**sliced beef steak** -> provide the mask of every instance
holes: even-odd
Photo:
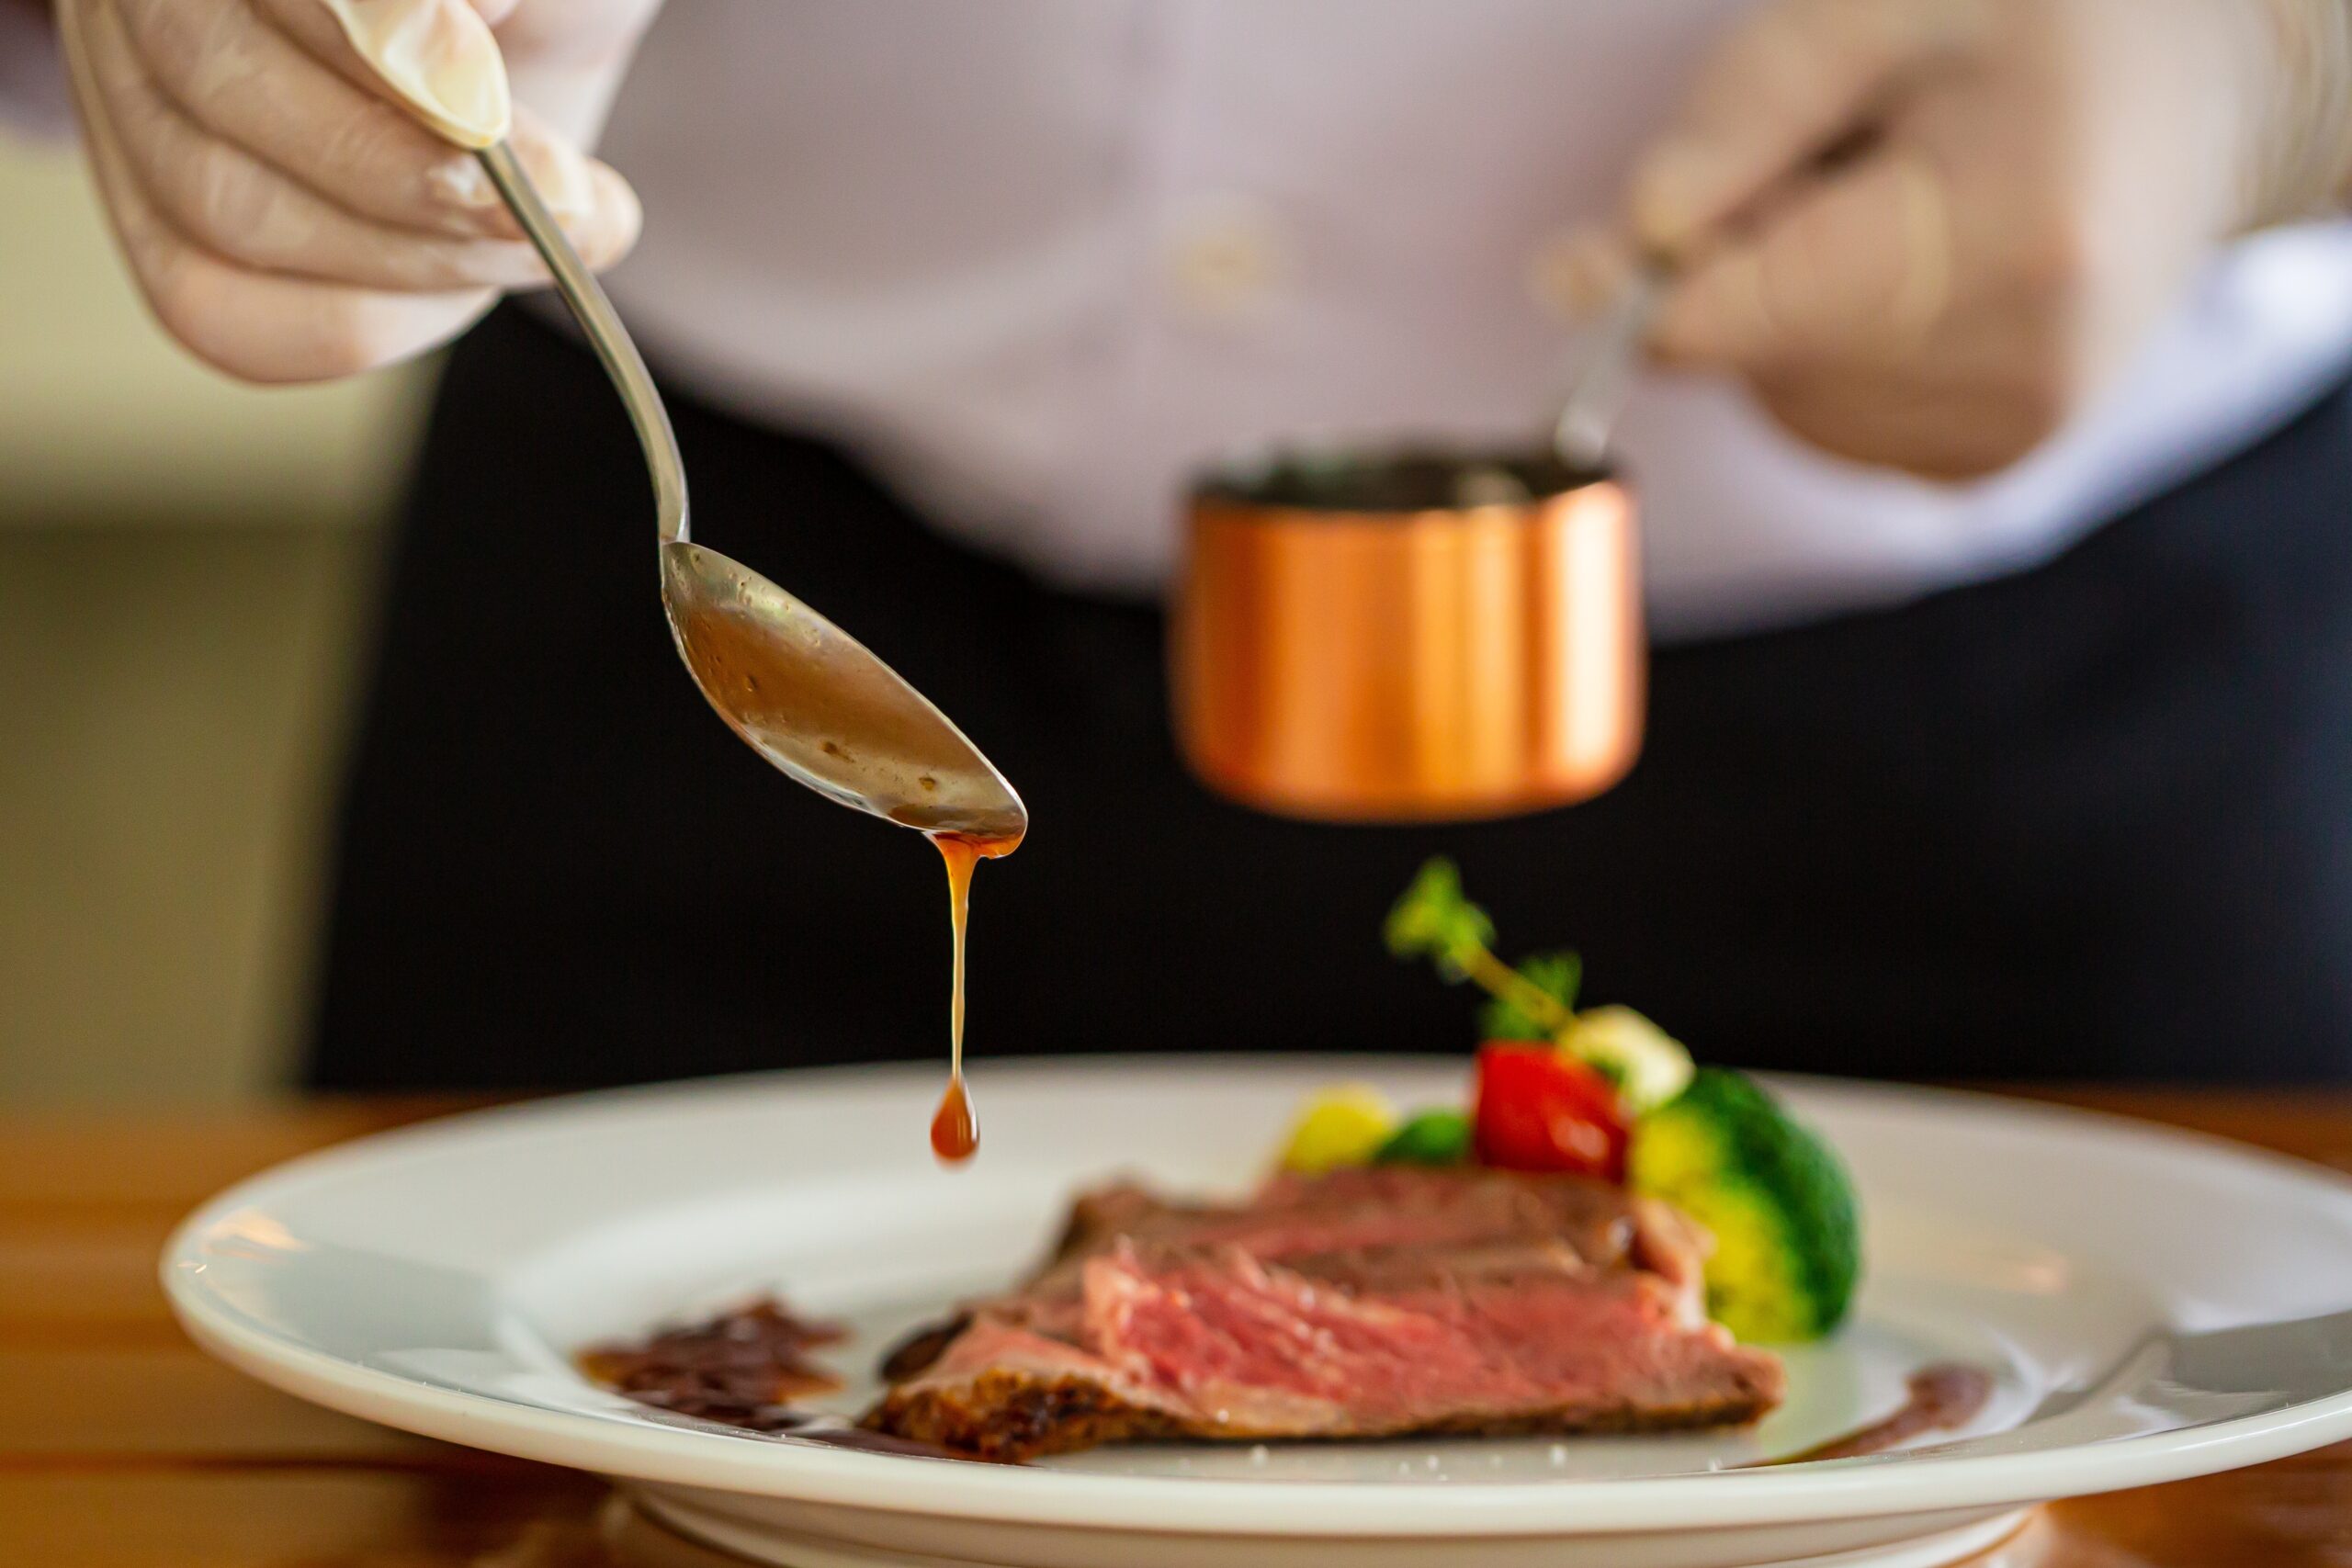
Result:
[[[1170,1203],[1128,1185],[1080,1198],[1056,1255],[1026,1286],[904,1348],[888,1368],[897,1383],[866,1419],[878,1429],[997,1459],[1025,1458],[1126,1439],[1173,1437],[1252,1440],[1469,1433],[1623,1431],[1750,1422],[1777,1405],[1784,1384],[1777,1360],[1736,1347],[1700,1309],[1703,1238],[1676,1213],[1585,1179],[1396,1168],[1278,1179],[1250,1205],[1219,1208]]]

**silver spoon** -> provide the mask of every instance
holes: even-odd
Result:
[[[662,601],[679,653],[711,706],[751,746],[784,773],[831,799],[917,830],[1016,841],[1028,829],[1026,808],[1007,780],[940,710],[867,649],[783,589],[723,554],[690,541],[684,468],[665,406],[638,349],[601,287],[552,216],[507,141],[499,141],[475,154],[550,272],[557,288],[622,398],[650,470],[657,505]]]
[[[1553,446],[1555,456],[1572,471],[1597,473],[1606,469],[1613,429],[1632,387],[1640,352],[1667,287],[1668,276],[1663,265],[1646,262],[1629,273],[1614,296],[1589,329],[1579,357],[1570,373],[1568,390],[1554,427]]]

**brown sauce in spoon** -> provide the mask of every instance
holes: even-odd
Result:
[[[992,838],[953,832],[939,832],[929,835],[941,852],[947,869],[953,942],[951,1019],[951,1071],[947,1088],[930,1128],[931,1144],[936,1156],[944,1163],[961,1163],[975,1155],[978,1142],[977,1120],[962,1070],[969,890],[974,871],[979,860],[1003,857],[1019,846],[1020,837]]]

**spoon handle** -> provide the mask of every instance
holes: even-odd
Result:
[[[1632,386],[1636,361],[1667,286],[1665,271],[1656,264],[1645,264],[1627,277],[1617,295],[1591,326],[1585,351],[1576,367],[1554,432],[1554,452],[1571,470],[1597,472],[1605,467],[1614,426]]]
[[[508,142],[502,141],[478,152],[477,157],[552,275],[555,287],[582,330],[625,404],[652,475],[661,537],[666,542],[684,542],[688,538],[687,493],[683,460],[663,400],[636,345],[593,272],[586,266],[547,207]]]

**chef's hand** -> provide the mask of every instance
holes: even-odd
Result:
[[[97,185],[140,287],[164,326],[195,354],[228,373],[259,382],[307,381],[353,374],[413,355],[454,338],[504,289],[543,282],[545,273],[471,155],[418,122],[420,108],[458,139],[479,146],[506,128],[513,83],[512,142],[590,265],[609,265],[634,243],[641,216],[635,195],[619,175],[579,151],[594,136],[637,38],[660,0],[58,0],[58,16]]]
[[[1587,287],[1600,284],[1638,245],[1682,263],[1653,339],[1663,360],[1741,377],[1784,425],[1830,453],[1937,477],[1973,477],[2012,463],[2058,429],[2121,367],[2220,241],[2256,226],[2310,214],[2339,201],[2352,164],[2352,5],[2346,0],[1775,0],[1739,24],[1706,65],[1679,117],[1636,166],[1624,220],[1584,254]]]

